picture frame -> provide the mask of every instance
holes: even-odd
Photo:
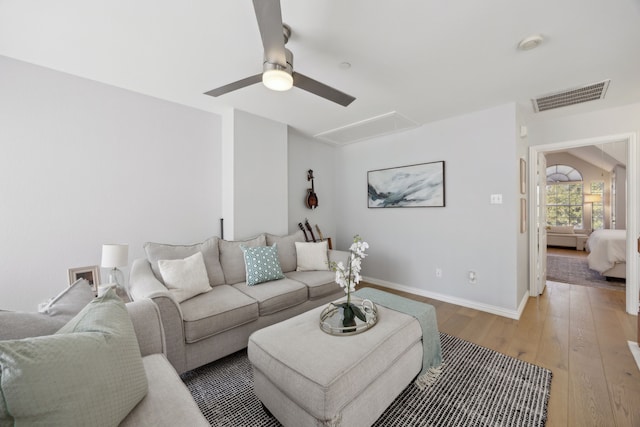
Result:
[[[524,195],[525,193],[526,195],[526,160],[522,158],[520,160],[520,193]]]
[[[367,171],[367,177],[367,202],[368,208],[394,208],[417,207],[445,207],[445,162],[441,161],[431,162]]]
[[[81,267],[71,268],[68,269],[69,283],[69,286],[79,279],[86,279],[90,284],[94,292],[97,293],[100,282],[100,269],[98,265]]]
[[[527,229],[527,224],[526,203],[526,199],[521,197],[520,202],[520,233],[525,233]]]

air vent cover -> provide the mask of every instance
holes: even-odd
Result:
[[[401,115],[394,111],[345,126],[316,134],[314,137],[322,139],[338,145],[348,144],[367,139],[414,128],[419,126],[419,124]]]
[[[594,100],[603,99],[609,86],[610,80],[608,79],[600,82],[574,88],[560,92],[544,95],[532,100],[534,111],[539,112],[586,102]]]

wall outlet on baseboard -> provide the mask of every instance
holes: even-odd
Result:
[[[435,273],[436,277],[441,278],[442,278],[443,273],[441,268],[436,268]]]

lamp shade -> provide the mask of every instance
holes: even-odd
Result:
[[[598,203],[602,202],[602,195],[598,194],[584,194],[584,203]]]
[[[104,244],[102,247],[102,257],[101,266],[107,268],[113,268],[127,266],[128,264],[128,245],[124,244]]]

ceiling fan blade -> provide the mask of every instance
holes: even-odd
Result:
[[[280,2],[279,0],[253,0],[254,7],[263,44],[265,58],[267,62],[274,63],[286,66],[285,44],[283,30],[283,25]]]
[[[209,91],[204,94],[215,97],[246,87],[259,82],[262,80],[262,74],[256,74],[258,75],[251,76]]]
[[[293,76],[293,84],[297,87],[346,107],[347,106],[356,99],[356,98],[324,84],[302,74],[294,71]]]

